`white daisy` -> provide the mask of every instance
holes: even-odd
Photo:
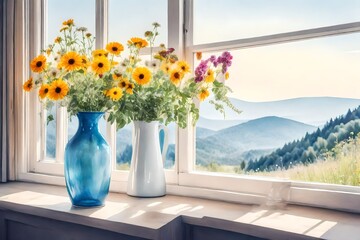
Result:
[[[146,60],[145,63],[146,66],[151,69],[155,70],[155,71],[159,69],[160,65],[160,62],[157,60]]]
[[[59,74],[59,70],[56,68],[52,67],[49,71],[49,75],[54,78],[57,78]]]

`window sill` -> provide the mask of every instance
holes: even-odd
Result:
[[[160,198],[134,198],[120,193],[109,193],[105,207],[84,209],[72,207],[64,187],[30,183],[13,182],[0,185],[0,210],[8,210],[39,217],[43,217],[70,223],[79,224],[90,227],[149,239],[164,239],[159,236],[164,236],[162,231],[170,232],[175,228],[166,227],[171,223],[180,219],[182,223],[192,225],[206,227],[244,234],[261,238],[278,239],[360,239],[360,215],[329,210],[290,205],[283,209],[270,209],[264,206],[246,205],[186,197],[168,195]]]

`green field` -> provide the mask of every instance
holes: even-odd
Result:
[[[357,138],[348,140],[337,144],[332,150],[326,153],[314,163],[303,165],[298,165],[288,169],[279,169],[275,171],[261,172],[246,172],[242,170],[240,166],[219,165],[215,163],[212,163],[206,166],[198,166],[195,168],[199,171],[219,172],[263,176],[284,178],[292,180],[317,182],[347,185],[360,186],[360,151],[359,147],[360,139],[358,136]]]

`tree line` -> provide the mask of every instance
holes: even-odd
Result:
[[[330,150],[331,151],[337,143],[356,137],[360,131],[360,107],[359,107],[351,111],[350,108],[346,114],[329,120],[323,127],[318,129],[312,133],[307,133],[303,138],[287,143],[282,147],[267,155],[261,157],[255,161],[251,160],[248,163],[246,167],[246,171],[272,171],[282,169],[287,169],[299,164],[308,164],[312,163],[318,159],[324,159]]]

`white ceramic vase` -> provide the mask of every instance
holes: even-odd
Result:
[[[147,122],[141,121],[134,121],[133,140],[132,145],[133,147],[132,156],[127,189],[127,194],[131,196],[142,197],[155,197],[164,196],[166,193],[166,186],[164,170],[164,165],[167,149],[167,130],[162,126],[160,127],[158,121]],[[160,145],[159,132],[163,129],[165,133],[163,148],[161,154]]]

